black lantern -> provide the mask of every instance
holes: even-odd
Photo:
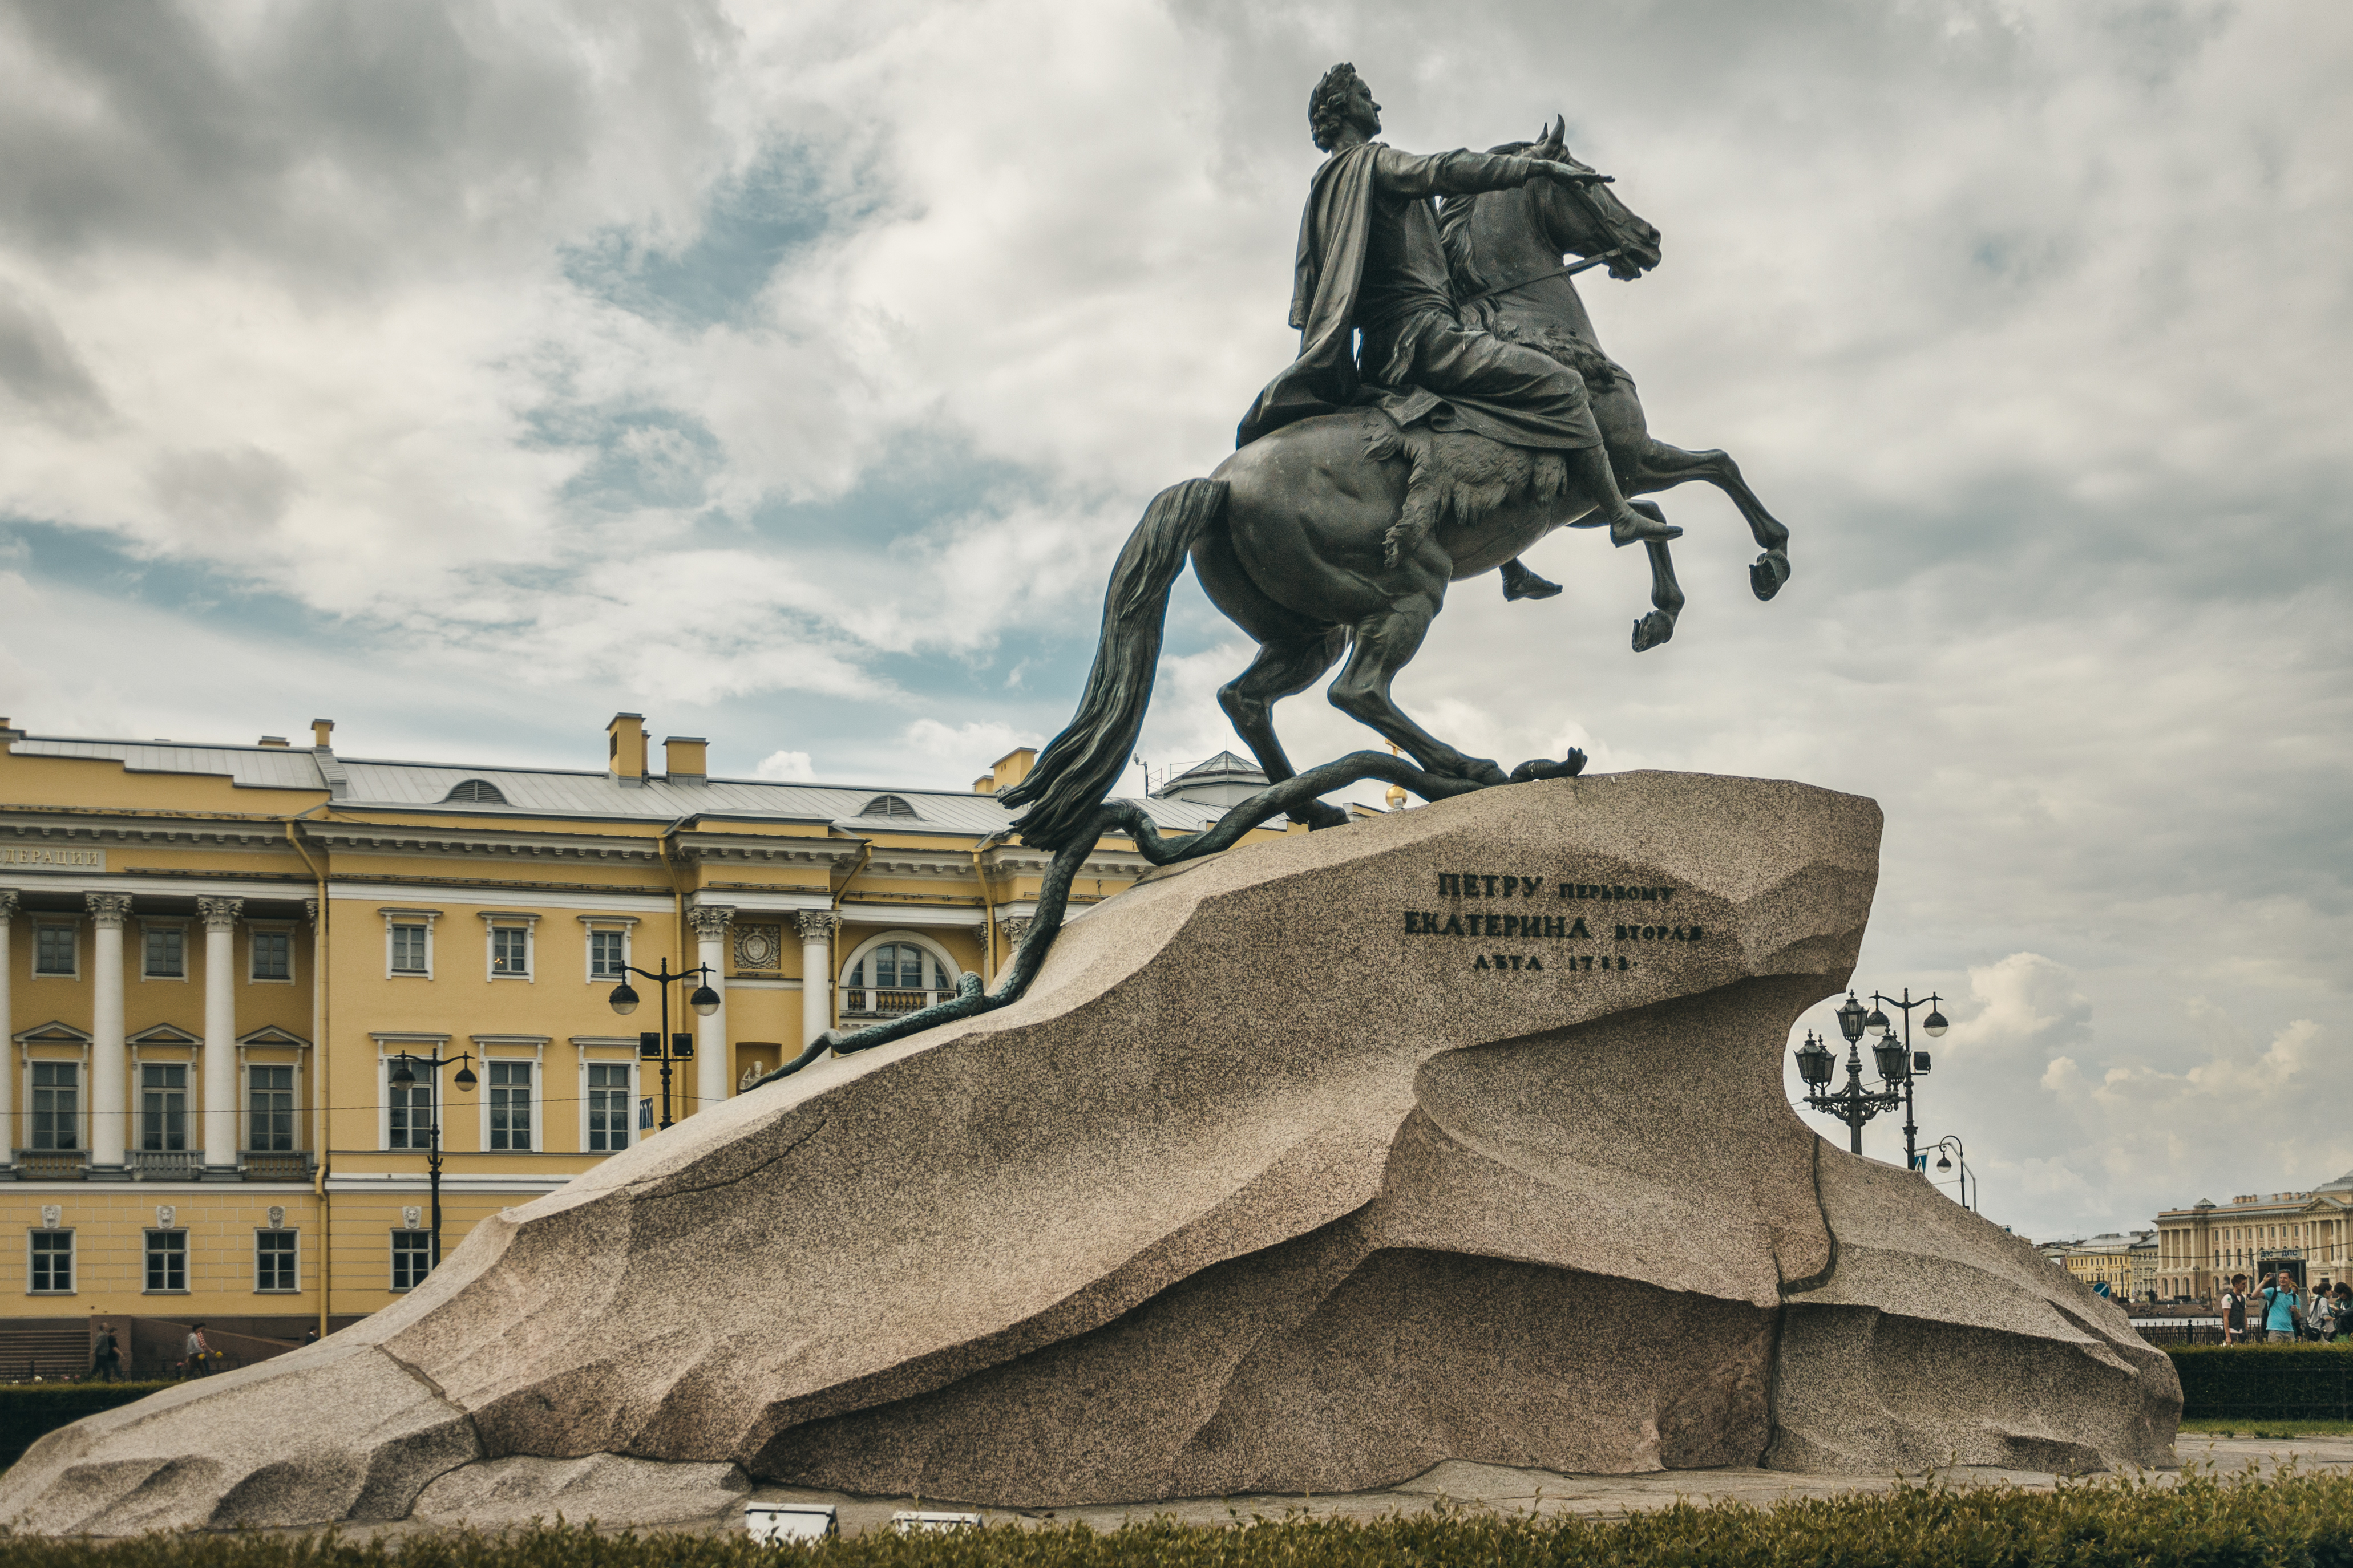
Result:
[[[1866,1011],[1852,991],[1846,1004],[1838,1010],[1837,1016],[1843,1037],[1851,1043],[1859,1041],[1865,1027]]]
[[[1818,1089],[1830,1083],[1834,1068],[1834,1059],[1831,1052],[1813,1032],[1809,1031],[1803,1043],[1795,1053],[1802,1080],[1811,1088]]]
[[[1885,1034],[1891,1029],[1890,1022],[1883,1011],[1874,1006],[1865,1020],[1865,1028]]]
[[[1902,1081],[1907,1074],[1909,1052],[1891,1032],[1880,1035],[1873,1048],[1878,1070],[1882,1079],[1891,1084]]]
[[[634,1012],[639,1004],[638,994],[624,979],[608,995],[608,1004],[617,1014],[627,1016]]]
[[[721,999],[718,994],[706,984],[698,987],[689,998],[689,1005],[698,1016],[709,1016],[717,1012],[721,1005]]]
[[[1939,1037],[1945,1034],[1949,1026],[1948,1021],[1941,1012],[1932,1009],[1924,1021],[1923,1028],[1925,1033],[1932,1037]]]

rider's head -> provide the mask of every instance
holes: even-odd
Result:
[[[1379,133],[1380,128],[1379,107],[1352,64],[1343,62],[1328,69],[1312,92],[1309,109],[1312,137],[1317,149],[1328,152],[1337,146],[1342,129],[1352,124],[1365,140]]]

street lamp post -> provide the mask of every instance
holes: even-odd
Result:
[[[659,1061],[662,1107],[659,1129],[671,1127],[671,1078],[673,1062],[693,1059],[693,1038],[691,1033],[672,1034],[670,1029],[670,986],[692,977],[703,981],[686,1000],[696,1015],[709,1016],[720,1008],[721,997],[708,984],[708,965],[670,973],[664,956],[657,972],[623,964],[621,979],[607,999],[615,1013],[627,1016],[638,1007],[640,999],[627,979],[632,973],[654,983],[659,992],[661,1032],[639,1035],[640,1059]]]
[[[1892,1056],[1903,1066],[1902,1082],[1905,1118],[1905,1131],[1907,1169],[1916,1167],[1916,1126],[1914,1116],[1914,1077],[1930,1071],[1930,1059],[1926,1052],[1914,1053],[1912,1047],[1910,1013],[1917,1006],[1930,1009],[1922,1025],[1924,1034],[1938,1038],[1948,1029],[1948,1022],[1936,1005],[1942,999],[1934,994],[1916,1001],[1910,998],[1907,986],[1900,1001],[1873,993],[1873,1009],[1864,1021],[1865,1026],[1881,1031],[1881,1042],[1873,1047],[1883,1067]],[[1900,1048],[1895,1050],[1894,1031],[1883,1009],[1895,1007],[1903,1013],[1903,1038]],[[1851,992],[1849,1006],[1855,1005]]]
[[[1939,1152],[1936,1167],[1939,1171],[1949,1172],[1954,1169],[1954,1161],[1957,1156],[1959,1163],[1959,1183],[1963,1205],[1976,1213],[1978,1209],[1976,1179],[1968,1165],[1962,1140],[1956,1135],[1947,1135],[1929,1147],[1930,1151]]]
[[[415,1068],[421,1066],[431,1069],[436,1077],[430,1105],[428,1170],[432,1266],[438,1268],[442,1254],[440,1186],[442,1165],[441,1129],[439,1123],[441,1102],[438,1077],[439,1068],[454,1065],[460,1068],[452,1080],[456,1089],[469,1092],[480,1082],[470,1067],[470,1055],[463,1052],[459,1058],[421,1058],[405,1054],[397,1057],[388,1082],[395,1089],[409,1089],[417,1082]]]

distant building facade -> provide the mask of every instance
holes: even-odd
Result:
[[[2047,1260],[2063,1268],[2087,1286],[2105,1285],[2112,1300],[2148,1300],[2157,1288],[2158,1237],[2152,1230],[2129,1233],[2108,1233],[2084,1239],[2039,1244],[2037,1251]]]
[[[2241,1194],[2221,1205],[2205,1198],[2186,1208],[2162,1212],[2158,1216],[2158,1290],[2167,1300],[2211,1300],[2234,1273],[2256,1275],[2284,1269],[2307,1286],[2343,1280],[2353,1265],[2353,1173],[2307,1191]]]
[[[387,1306],[433,1268],[426,1163],[440,1129],[444,1252],[487,1215],[550,1191],[647,1135],[665,1100],[659,1062],[641,1059],[640,1033],[660,1029],[659,988],[636,979],[643,1003],[625,1019],[607,1002],[627,967],[709,967],[722,1005],[699,1018],[673,989],[669,1031],[691,1037],[666,1092],[673,1119],[717,1105],[828,1027],[888,1018],[947,996],[966,971],[992,983],[1029,925],[1049,854],[1021,845],[995,794],[1025,774],[1034,753],[1018,750],[965,792],[712,779],[701,739],[671,738],[658,765],[641,718],[621,713],[607,727],[605,768],[587,772],[362,760],[340,754],[323,721],[309,744],[200,745],[32,736],[0,721],[0,1006],[10,1050],[0,1081],[0,1319],[195,1318],[279,1338]],[[1074,908],[1115,896],[1147,868],[1126,838],[1103,839],[1072,889]],[[1176,790],[1146,804],[1163,832],[1198,832],[1222,809]],[[416,1064],[464,1058],[476,1081]]]

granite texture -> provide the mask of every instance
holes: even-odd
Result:
[[[671,1463],[601,1454],[567,1460],[520,1456],[466,1464],[434,1479],[415,1500],[414,1518],[445,1526],[503,1527],[538,1520],[655,1525],[680,1525],[727,1520],[740,1514],[752,1485],[740,1468],[731,1463]]]
[[[1386,1486],[1451,1460],[1599,1475],[1728,1465],[1886,1469],[1900,1463],[2164,1463],[2179,1393],[2121,1315],[1920,1181],[1825,1146],[1787,1104],[1781,1062],[1791,1021],[1846,983],[1874,888],[1880,816],[1871,802],[1788,783],[1640,773],[1514,785],[1168,869],[1071,922],[1029,995],[1009,1008],[813,1068],[693,1117],[546,1197],[484,1222],[421,1289],[318,1347],[158,1398],[232,1417],[250,1388],[308,1425],[226,1444],[135,1405],[52,1436],[0,1481],[0,1518],[111,1532],[154,1522],[297,1523],[398,1515],[438,1476],[472,1461],[626,1455],[670,1465],[738,1466],[764,1483],[1027,1507]],[[481,1467],[448,1483],[482,1506],[554,1487],[576,1518],[637,1483],[524,1468],[508,1493]],[[364,1398],[317,1394],[348,1363],[392,1379]]]

